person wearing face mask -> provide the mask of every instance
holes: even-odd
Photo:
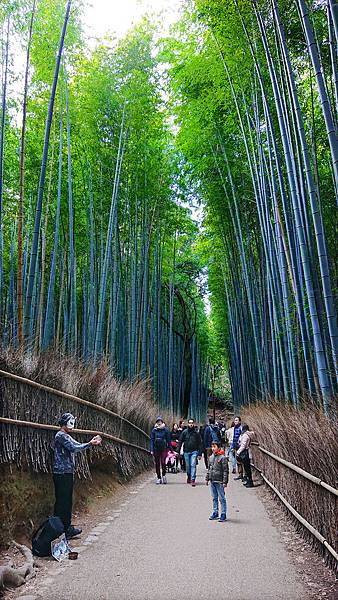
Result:
[[[80,534],[82,530],[71,525],[72,507],[75,461],[75,453],[97,445],[101,444],[102,440],[99,435],[95,436],[87,443],[79,443],[69,434],[74,428],[76,418],[70,413],[64,413],[59,420],[60,430],[56,433],[54,443],[53,477],[55,492],[54,516],[58,516],[62,521],[64,525],[64,530],[68,539]]]

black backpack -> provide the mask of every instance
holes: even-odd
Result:
[[[33,555],[41,557],[51,556],[51,542],[60,536],[64,531],[64,527],[63,523],[60,518],[53,516],[55,517],[50,517],[40,525],[38,529],[34,533],[32,537],[32,551]]]
[[[167,445],[167,441],[165,436],[164,438],[163,435],[157,435],[157,431],[155,434],[154,447],[154,449],[159,452],[164,452],[162,451],[166,450]]]
[[[211,435],[211,441],[214,442],[221,442],[221,433],[218,427],[214,426],[215,427],[209,426]]]

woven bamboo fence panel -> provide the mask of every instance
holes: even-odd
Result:
[[[123,476],[128,477],[136,470],[142,470],[151,464],[151,458],[148,450],[149,438],[145,432],[122,417],[102,407],[62,393],[44,390],[44,386],[38,387],[21,378],[14,379],[9,376],[0,378],[0,416],[17,421],[37,423],[48,426],[56,424],[61,414],[65,412],[72,412],[77,418],[76,426],[84,430],[74,433],[74,437],[81,437],[80,441],[86,441],[92,437],[92,432],[104,433],[102,446],[85,453],[78,453],[76,457],[76,474],[81,477],[89,477],[91,465],[110,462],[115,464]],[[0,422],[0,464],[15,464],[19,467],[26,466],[34,471],[51,472],[53,442],[55,431],[46,427],[46,429],[24,426],[17,424]],[[116,439],[109,439],[109,435]]]

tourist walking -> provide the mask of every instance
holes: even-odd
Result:
[[[175,422],[173,425],[171,432],[171,441],[174,448],[177,447],[177,444],[182,431],[183,430],[179,430],[178,424]],[[176,446],[174,446],[174,443],[176,443]]]
[[[151,454],[154,456],[156,473],[157,479],[155,484],[167,484],[166,471],[166,461],[167,449],[169,448],[173,450],[171,443],[171,435],[161,416],[158,416],[155,423],[154,427],[151,432],[150,447]],[[161,469],[162,471],[162,477],[161,474]]]
[[[175,460],[176,472],[178,472],[179,456],[178,452],[177,452],[179,440],[180,434],[181,436],[181,431],[180,431],[177,423],[174,423],[172,428],[171,435],[171,443],[172,447],[174,450],[176,455]]]
[[[240,439],[239,447],[237,451],[237,457],[243,465],[245,474],[245,479],[244,486],[248,488],[254,487],[252,476],[251,466],[250,459],[250,447],[254,432],[249,431],[249,428],[247,424],[242,424],[242,433]]]
[[[234,424],[234,420],[231,424],[230,428],[227,429],[225,433],[226,441],[228,448],[227,452],[228,458],[231,462],[232,468],[232,473],[235,474],[236,472],[236,451],[233,447],[233,441],[235,422]]]
[[[88,448],[101,444],[102,440],[99,435],[95,436],[87,443],[78,443],[69,433],[74,429],[76,417],[69,413],[64,413],[60,418],[58,422],[60,429],[55,435],[54,444],[53,477],[55,492],[54,516],[58,516],[62,520],[67,540],[81,533],[83,529],[74,527],[71,523],[75,462],[75,453],[86,450]]]
[[[204,445],[204,434],[205,430],[208,426],[208,424],[206,422],[205,424],[201,425],[199,429],[199,431],[201,438],[203,442],[203,456],[206,470],[208,467],[208,457],[207,450]]]
[[[225,488],[227,487],[228,479],[228,459],[225,455],[224,451],[221,447],[221,443],[218,441],[212,441],[212,453],[209,459],[209,463],[208,470],[206,474],[206,486],[210,482],[213,510],[208,520],[217,520],[220,522],[225,522],[227,510],[225,492]],[[219,504],[220,506],[220,514],[219,511]]]
[[[178,443],[178,446],[177,450],[179,454],[179,458],[180,466],[181,471],[185,472],[186,470],[185,462],[184,457],[184,445],[179,445]],[[179,437],[180,437],[183,431],[187,428],[183,420],[180,420],[178,425],[178,429]]]
[[[233,437],[232,441],[231,448],[234,452],[236,455],[236,460],[237,458],[237,451],[239,447],[239,440],[242,432],[241,417],[237,416],[234,419],[234,424]],[[241,462],[237,460],[236,461],[238,472],[238,477],[235,478],[235,480],[243,480],[243,466]]]
[[[196,469],[197,457],[202,458],[203,446],[201,437],[198,431],[197,431],[194,419],[188,419],[188,427],[181,434],[179,442],[179,451],[183,443],[184,445],[184,455],[187,477],[187,483],[195,487],[196,483]]]
[[[211,456],[212,452],[211,446],[213,441],[221,442],[221,434],[218,426],[215,422],[215,418],[209,418],[209,425],[207,425],[204,431],[204,448],[206,449],[208,458]]]

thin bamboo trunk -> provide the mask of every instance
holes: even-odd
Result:
[[[27,300],[25,316],[27,332],[31,330],[30,315],[30,309],[32,302],[33,290],[37,267],[38,248],[40,235],[43,198],[45,185],[46,173],[51,126],[58,78],[66,32],[72,0],[68,0],[61,36],[56,62],[50,98],[47,115],[41,166],[35,215],[34,229],[33,234],[31,254],[29,269],[27,291]]]
[[[24,89],[23,110],[21,136],[20,159],[20,190],[18,206],[18,240],[17,271],[17,302],[18,324],[18,341],[19,351],[23,352],[24,344],[23,311],[23,237],[24,215],[24,178],[25,156],[26,123],[27,109],[28,83],[30,59],[30,52],[32,36],[36,5],[37,0],[33,0],[27,47],[25,75]]]

